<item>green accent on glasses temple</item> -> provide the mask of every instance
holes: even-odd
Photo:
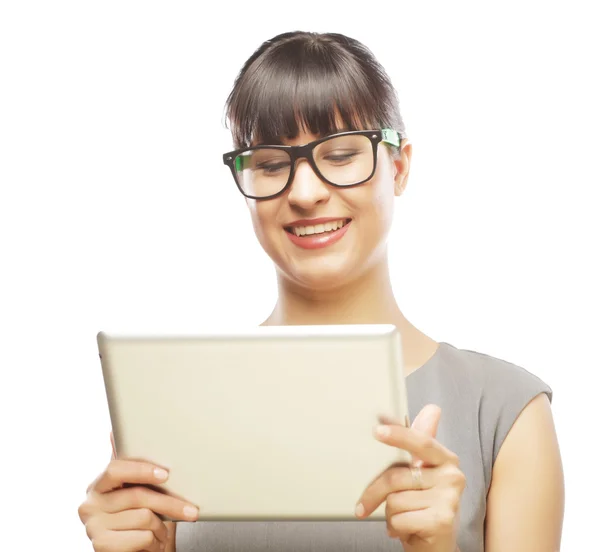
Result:
[[[396,147],[400,147],[400,136],[398,132],[392,129],[382,129],[382,140]]]

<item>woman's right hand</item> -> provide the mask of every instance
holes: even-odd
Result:
[[[107,467],[88,488],[86,500],[80,505],[78,512],[95,552],[168,552],[167,544],[174,527],[169,528],[156,514],[162,515],[172,519],[194,521],[198,520],[198,509],[189,503],[150,489],[141,485],[155,485],[163,483],[168,479],[168,473],[159,467],[143,462],[120,459],[115,459],[113,454],[113,458]]]

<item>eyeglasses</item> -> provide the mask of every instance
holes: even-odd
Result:
[[[283,193],[291,184],[294,177],[296,160],[306,158],[316,175],[327,184],[337,187],[350,187],[362,184],[371,179],[376,172],[378,144],[383,142],[398,148],[404,136],[397,131],[389,129],[377,130],[350,131],[334,134],[301,146],[277,145],[263,145],[235,150],[223,155],[223,162],[230,168],[237,187],[244,196],[251,199],[271,199]]]

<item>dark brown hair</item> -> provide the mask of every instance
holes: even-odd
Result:
[[[400,114],[396,92],[387,74],[368,48],[358,41],[341,34],[304,32],[299,31],[281,34],[263,43],[246,62],[237,77],[226,104],[226,114],[232,134],[235,148],[247,147],[262,142],[275,143],[283,137],[295,138],[301,129],[322,136],[341,130],[336,123],[336,114],[340,116],[346,130],[390,128],[405,134],[404,124]]]

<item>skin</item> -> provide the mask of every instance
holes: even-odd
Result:
[[[412,145],[404,139],[400,157],[395,159],[385,145],[379,144],[377,172],[370,181],[360,186],[342,189],[331,187],[321,181],[314,173],[306,160],[298,160],[293,185],[287,193],[277,198],[265,201],[247,200],[253,226],[259,242],[273,261],[277,271],[278,299],[273,311],[263,325],[390,323],[398,327],[406,343],[404,363],[408,374],[424,364],[436,351],[438,344],[415,327],[407,320],[396,303],[389,276],[386,240],[392,224],[394,212],[394,197],[401,195],[406,188],[412,151]],[[342,240],[336,244],[319,250],[305,250],[292,245],[282,227],[294,220],[322,217],[352,218],[351,226]],[[283,140],[288,145],[300,145],[319,138],[303,131],[294,140]]]
[[[175,552],[175,524],[171,522],[164,522],[157,516],[161,515],[174,519],[193,521],[198,520],[198,510],[195,506],[141,486],[163,483],[168,479],[168,473],[157,466],[148,463],[116,458],[114,443],[111,432],[111,441],[113,450],[111,460],[106,469],[88,486],[86,499],[78,509],[80,519],[85,526],[87,534],[96,552]],[[129,488],[123,488],[124,485],[134,485]]]
[[[403,337],[405,374],[420,368],[435,352],[439,344],[420,331],[406,319],[395,300],[389,275],[386,240],[393,220],[394,198],[402,195],[408,182],[412,145],[403,140],[400,155],[394,157],[386,146],[379,144],[377,171],[372,180],[358,187],[341,189],[328,186],[315,175],[306,160],[299,160],[292,188],[280,197],[265,201],[247,200],[255,234],[277,269],[278,301],[264,325],[395,323]],[[562,466],[549,401],[543,394],[526,406],[506,438],[495,463],[487,503],[486,552],[553,552],[559,550],[564,507],[564,488]],[[409,466],[394,466],[375,478],[357,501],[357,518],[365,519],[385,501],[388,536],[401,540],[407,552],[456,552],[460,501],[466,482],[459,465],[459,458],[435,439],[442,411],[436,405],[428,405],[420,412],[409,429],[391,420],[383,420],[372,436],[390,446],[411,451],[422,472],[422,488],[417,486]],[[106,470],[90,486],[88,496],[79,513],[97,552],[159,550],[162,542],[168,552],[175,551],[175,525],[161,522],[155,512],[177,519],[192,519],[183,515],[184,502],[148,490],[122,489],[123,483],[156,483],[152,465],[113,459]],[[352,218],[351,226],[342,240],[324,249],[304,250],[294,245],[285,234],[284,226],[295,220],[320,217]],[[298,137],[283,142],[299,146],[320,137],[302,131]]]

